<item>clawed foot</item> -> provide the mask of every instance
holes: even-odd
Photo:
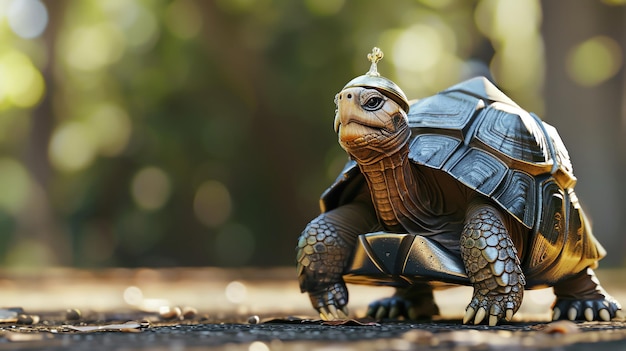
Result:
[[[384,298],[373,302],[368,306],[367,315],[378,320],[387,318],[392,319],[396,319],[400,317],[404,317],[412,320],[416,320],[420,318],[430,318],[434,315],[439,315],[439,310],[432,297],[426,301],[412,302],[412,301],[399,296],[391,296],[393,297]]]
[[[312,305],[319,313],[322,320],[347,319],[349,312],[347,307],[348,297],[348,292],[344,282],[339,282],[334,284],[333,284],[314,292],[309,293]]]
[[[480,324],[487,316],[488,326],[495,326],[503,317],[506,321],[510,321],[521,304],[521,297],[517,294],[499,294],[492,292],[485,294],[475,291],[472,300],[466,309],[466,313],[462,322],[466,324],[473,320],[473,324]]]
[[[603,299],[585,300],[557,299],[553,308],[553,320],[566,319],[573,320],[600,321],[609,321],[613,318],[623,319],[624,315],[618,302],[609,296]]]

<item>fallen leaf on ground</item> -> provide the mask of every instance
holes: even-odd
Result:
[[[375,326],[379,325],[379,324],[375,322],[367,321],[363,322],[358,320],[352,319],[342,319],[340,320],[323,321],[321,324],[323,325],[338,326],[336,325],[357,326]]]
[[[557,321],[548,324],[541,330],[543,333],[550,334],[568,334],[581,332],[577,324],[573,322],[566,320],[561,320]]]
[[[274,323],[285,324],[311,324],[324,325],[335,326],[339,325],[356,326],[374,326],[380,324],[373,322],[371,318],[365,318],[361,320],[353,319],[345,319],[329,321],[325,321],[320,319],[315,319],[303,318],[292,316],[284,318],[276,318],[267,320],[262,322],[264,324],[270,324]]]
[[[130,332],[139,332],[147,326],[143,323],[137,322],[126,322],[128,323],[118,324],[96,325],[79,326],[67,325],[62,326],[68,329],[83,332],[113,331]]]

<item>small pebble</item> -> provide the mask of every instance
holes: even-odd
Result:
[[[195,308],[187,306],[182,309],[182,317],[185,319],[192,319],[196,316],[198,312]]]
[[[36,324],[39,322],[39,316],[35,315],[19,314],[17,318],[17,324],[29,325]]]
[[[251,324],[258,324],[260,321],[260,317],[257,315],[253,315],[248,318],[248,323]]]
[[[65,319],[69,321],[76,321],[81,319],[81,312],[79,309],[75,309],[71,308],[73,309],[67,309],[66,312]]]
[[[162,306],[159,310],[159,315],[162,319],[166,320],[177,319],[181,317],[182,311],[179,307]]]

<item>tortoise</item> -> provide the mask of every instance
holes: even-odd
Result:
[[[349,81],[335,97],[336,107],[334,125],[340,145],[349,155],[349,161],[337,179],[320,197],[321,214],[309,222],[299,238],[296,249],[297,271],[301,290],[308,293],[312,304],[323,320],[346,318],[348,298],[346,282],[396,287],[395,295],[371,303],[366,314],[376,318],[429,318],[439,313],[432,290],[457,285],[473,286],[473,296],[465,311],[463,323],[496,325],[504,320],[510,321],[520,306],[525,289],[552,287],[556,297],[553,307],[552,319],[587,320],[606,320],[623,317],[620,304],[602,288],[593,270],[606,252],[596,239],[574,191],[576,181],[568,153],[556,129],[522,108],[484,77],[476,77],[453,86],[433,96],[410,102],[396,84],[378,73],[377,64],[384,54],[376,47],[368,57],[371,62],[370,71]]]

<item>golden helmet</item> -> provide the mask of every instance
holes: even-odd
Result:
[[[380,75],[377,70],[377,62],[383,58],[384,54],[378,47],[374,47],[371,54],[370,52],[367,56],[368,60],[371,61],[371,66],[369,71],[364,75],[358,76],[347,83],[342,90],[352,87],[364,87],[376,89],[399,104],[404,111],[408,114],[409,108],[408,100],[406,96],[399,86],[392,81]]]

